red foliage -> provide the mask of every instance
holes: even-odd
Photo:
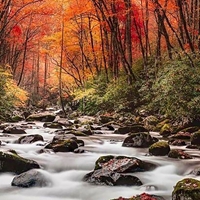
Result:
[[[155,200],[157,199],[151,196],[151,195],[144,193],[143,192],[140,196],[140,199],[143,200]]]
[[[22,32],[21,28],[17,25],[15,25],[12,29],[12,31],[11,32],[14,37],[18,37],[21,36]]]

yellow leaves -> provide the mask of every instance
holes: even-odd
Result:
[[[95,89],[94,88],[91,88],[83,90],[78,90],[75,92],[74,93],[75,99],[73,100],[78,100],[93,94],[95,93]]]
[[[28,97],[28,93],[24,90],[18,87],[14,81],[10,79],[11,80],[7,81],[6,86],[6,95],[7,95],[12,98],[13,98],[14,102],[14,105],[17,106],[24,106],[26,101],[27,101]]]

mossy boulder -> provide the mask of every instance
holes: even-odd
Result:
[[[115,134],[127,134],[131,132],[132,133],[147,132],[149,131],[144,127],[144,126],[136,124],[137,125],[127,126],[121,127],[114,131]]]
[[[122,146],[127,147],[140,147],[144,148],[148,147],[154,143],[158,141],[158,139],[153,137],[151,137],[151,135],[149,133],[145,132],[141,132],[139,133],[131,133],[128,137],[124,139]]]
[[[140,160],[134,157],[118,156],[106,155],[108,156],[103,156],[98,159],[95,164],[95,169],[91,172],[85,175],[83,179],[85,181],[98,185],[106,185],[115,186],[124,185],[128,186],[135,185],[141,185],[142,183],[137,177],[130,175],[126,174],[128,173],[139,172],[147,171],[155,169],[156,166],[154,164]]]
[[[47,128],[58,129],[62,129],[63,128],[61,124],[57,122],[45,122],[43,125],[43,127]]]
[[[168,155],[168,157],[172,158],[183,159],[192,159],[192,156],[191,156],[183,151],[184,150],[177,149],[174,149],[170,150],[170,151]]]
[[[171,129],[170,124],[164,124],[160,130],[160,135],[162,135],[164,137],[168,136],[172,133]]]
[[[174,188],[174,189],[172,193],[172,200],[199,200],[200,198],[200,181],[195,179],[190,178],[186,178],[178,182]]]
[[[40,168],[39,164],[36,162],[35,161],[23,158],[18,155],[14,153],[9,152],[7,153],[0,151],[0,172],[9,172],[18,174],[22,173],[31,169],[38,168]]]
[[[14,186],[26,188],[33,187],[43,187],[51,185],[51,183],[50,179],[45,176],[42,172],[35,169],[33,169],[26,172],[22,173],[17,176],[16,175],[12,181],[11,185]]]
[[[42,136],[38,134],[33,134],[35,135],[28,135],[20,137],[17,141],[17,143],[22,144],[28,144],[33,143],[39,141],[44,141],[43,137]]]
[[[200,146],[200,130],[198,131],[193,133],[191,137],[191,144],[194,145]]]
[[[72,139],[67,139],[69,140],[58,140],[53,142],[55,143],[52,143],[48,144],[45,148],[51,149],[55,152],[74,152],[74,150],[78,148],[78,144],[77,144],[76,140]]]
[[[165,141],[159,141],[153,144],[149,147],[149,152],[151,155],[158,156],[164,156],[168,154],[170,150],[170,148],[169,144]]]
[[[40,113],[29,115],[26,120],[27,121],[34,121],[49,122],[53,122],[56,116],[55,114],[47,112],[43,112],[45,113]]]

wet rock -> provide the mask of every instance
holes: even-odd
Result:
[[[131,132],[132,133],[147,132],[149,131],[141,125],[134,125],[132,126],[127,126],[121,127],[114,131],[115,134],[126,134]]]
[[[23,128],[15,126],[10,126],[6,127],[3,131],[3,133],[16,134],[26,134],[25,130]]]
[[[145,132],[140,132],[142,133],[134,133],[127,137],[123,142],[122,146],[127,147],[148,147],[154,143],[158,141],[158,139],[153,137],[152,138],[150,134]]]
[[[176,146],[185,146],[186,144],[187,143],[183,140],[175,139],[171,139],[167,142],[171,145]]]
[[[55,144],[52,145],[52,148],[54,152],[74,152],[74,150],[78,148],[78,145],[75,140],[71,139],[67,140],[61,141],[59,141]]]
[[[34,168],[40,168],[39,164],[36,162],[32,160],[26,159],[21,157],[16,154],[7,152],[9,153],[1,152],[0,150],[0,172],[10,172],[14,173],[19,174]]]
[[[191,133],[187,132],[179,132],[175,134],[168,137],[170,139],[179,139],[190,140],[191,136]]]
[[[114,200],[165,200],[163,197],[155,195],[151,195],[146,193],[142,193],[141,195],[134,196],[130,198],[126,198],[120,197],[117,199],[111,199]]]
[[[102,115],[99,117],[99,121],[103,124],[107,123],[111,121],[113,121],[113,117],[111,116]]]
[[[22,144],[28,144],[33,143],[39,141],[44,141],[43,137],[42,136],[38,134],[33,134],[35,135],[28,135],[20,137],[17,141],[17,143]]]
[[[200,146],[200,130],[198,131],[193,133],[191,137],[191,144],[194,145]]]
[[[14,186],[26,188],[33,187],[42,187],[49,186],[51,182],[50,181],[44,174],[37,170],[33,169],[26,172],[22,173],[19,175],[14,177],[14,179],[12,181],[11,185]]]
[[[190,178],[186,178],[178,182],[174,188],[173,192],[172,193],[172,200],[199,200],[200,198],[200,181],[199,181],[195,179]]]
[[[149,147],[149,152],[151,155],[158,156],[164,156],[168,154],[170,150],[170,147],[168,143],[164,141],[159,141],[155,143]]]
[[[77,148],[79,149],[75,149],[74,152],[74,153],[78,153],[76,154],[80,153],[84,153],[86,151],[82,149]]]
[[[45,113],[40,113],[29,115],[26,120],[29,121],[34,121],[49,122],[53,122],[56,116],[55,114],[47,112],[43,112]]]
[[[123,173],[142,172],[152,170],[156,168],[154,164],[140,160],[134,157],[119,156],[115,156],[109,155],[107,156],[101,156],[96,162],[94,171],[93,171],[89,173],[84,176],[84,181],[89,181],[87,182],[99,185],[113,185],[111,186],[118,185],[141,185],[142,183],[137,177],[130,175],[125,174]]]
[[[48,128],[58,129],[62,129],[63,128],[61,124],[57,122],[45,122],[43,125],[43,127]]]
[[[196,145],[192,145],[190,144],[186,146],[186,148],[191,149],[198,149],[200,148]]]
[[[190,174],[192,174],[196,176],[200,176],[200,166],[197,167],[190,172]]]
[[[130,175],[124,175],[119,173],[107,171],[104,171],[100,169],[99,170],[95,170],[95,171],[88,174],[84,177],[84,181],[98,185],[102,185],[117,186],[138,186],[142,185],[142,182],[137,177]]]
[[[183,151],[184,150],[177,149],[174,149],[170,150],[170,151],[168,155],[168,157],[172,158],[183,159],[192,159],[192,156],[191,156]]]

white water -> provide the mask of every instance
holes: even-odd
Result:
[[[186,177],[193,177],[187,173],[189,173],[199,161],[199,159],[194,159],[187,161],[179,161],[165,157],[161,157],[145,156],[148,152],[147,149],[139,149],[122,147],[122,141],[125,136],[114,136],[109,133],[103,135],[93,136],[89,138],[82,138],[85,142],[85,148],[86,152],[82,154],[66,153],[46,153],[38,154],[37,152],[42,149],[44,144],[52,139],[54,135],[50,129],[30,129],[25,131],[29,134],[41,134],[45,138],[45,142],[37,142],[33,144],[15,144],[14,141],[20,136],[5,137],[1,137],[0,140],[9,141],[9,143],[3,142],[4,146],[0,149],[13,149],[17,151],[17,153],[23,157],[32,159],[38,162],[42,167],[41,171],[51,180],[51,185],[43,188],[30,188],[26,189],[22,188],[12,187],[11,184],[14,174],[0,174],[0,199],[3,200],[79,200],[109,200],[120,196],[129,197],[145,192],[162,196],[169,200],[171,199],[171,193],[176,182]],[[133,174],[140,178],[144,185],[137,187],[120,187],[98,186],[92,185],[82,181],[83,176],[87,173],[93,170],[95,162],[100,156],[109,154],[116,155],[123,155],[136,157],[140,159],[152,162],[157,163],[158,167],[153,171],[149,172],[142,172]],[[197,151],[192,153],[196,155]],[[113,142],[114,140],[118,142]]]

